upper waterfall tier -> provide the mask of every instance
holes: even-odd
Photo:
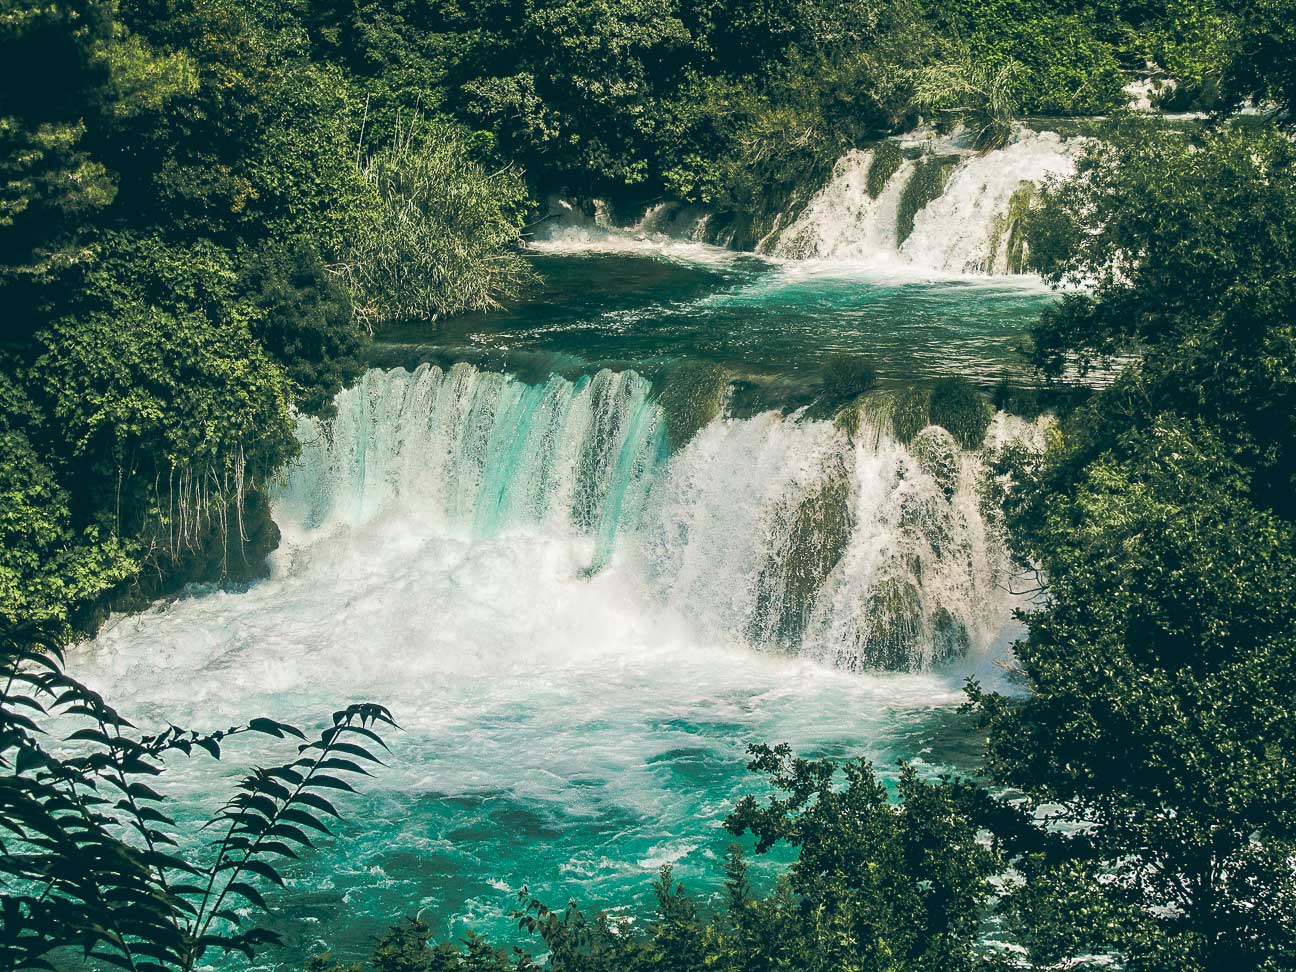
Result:
[[[765,413],[749,419],[714,418],[673,453],[667,446],[667,429],[680,426],[636,373],[607,371],[575,382],[556,377],[537,385],[461,365],[369,372],[359,385],[338,395],[335,419],[300,421],[302,457],[284,481],[273,507],[286,539],[281,561],[294,563],[335,533],[395,518],[420,534],[462,541],[538,534],[567,545],[584,572],[615,571],[657,612],[679,617],[705,642],[798,652],[846,668],[924,669],[956,656],[988,650],[1007,624],[1014,604],[1003,589],[1004,554],[979,502],[980,462],[975,454],[960,452],[944,429],[929,428],[907,450],[878,427]],[[1003,416],[990,434],[1003,434]]]
[[[1078,139],[1065,140],[1056,133],[1025,131],[1010,146],[980,154],[951,154],[938,143],[919,145],[917,158],[893,158],[889,177],[879,178],[874,168],[887,162],[881,149],[854,150],[839,160],[829,181],[812,199],[788,227],[764,244],[769,253],[789,258],[870,261],[897,260],[917,267],[953,273],[1019,273],[1022,255],[1016,234],[1031,191],[1042,181],[1071,174],[1081,145]]]
[[[1022,272],[1024,249],[1020,225],[1036,187],[1046,180],[1071,175],[1085,140],[1022,128],[1009,146],[986,152],[973,152],[958,137],[908,136],[849,151],[838,160],[825,186],[807,188],[786,211],[772,216],[772,228],[754,245],[758,253],[787,260],[814,260],[946,274],[1009,274]],[[552,252],[590,250],[624,252],[648,247],[666,257],[714,263],[734,258],[725,248],[735,242],[729,221],[702,208],[668,201],[651,205],[636,222],[622,226],[613,220],[608,206],[596,199],[586,208],[557,197],[549,201],[547,218],[534,231],[533,246]]]

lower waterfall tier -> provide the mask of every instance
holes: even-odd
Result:
[[[648,382],[633,372],[606,371],[573,382],[558,376],[535,386],[462,364],[448,369],[374,370],[338,398],[336,418],[301,420],[302,454],[273,503],[284,537],[282,559],[309,558],[312,546],[335,533],[395,519],[458,542],[520,534],[560,541],[572,551],[574,568],[591,575],[612,567],[637,585],[646,602],[683,619],[707,642],[802,654],[847,669],[923,670],[956,656],[986,652],[1008,623],[1015,602],[1004,590],[1005,553],[978,499],[982,466],[977,454],[962,452],[944,430],[931,426],[907,449],[865,414],[856,424],[768,412],[740,420],[722,417],[720,388],[710,402],[658,400]],[[1009,420],[1001,415],[989,435],[1005,436]]]

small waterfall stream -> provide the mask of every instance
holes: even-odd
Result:
[[[838,162],[828,183],[813,197],[795,220],[765,248],[773,255],[798,259],[894,261],[941,272],[1002,274],[1014,271],[1009,242],[1025,191],[1047,179],[1071,174],[1082,142],[1053,133],[1025,131],[1007,147],[984,153],[952,155],[942,154],[940,143],[923,146],[921,159],[904,159],[874,197],[869,191],[869,174],[878,150],[853,150]],[[938,180],[929,199],[912,184],[915,179]],[[902,239],[899,230],[906,202],[910,208],[911,229]]]

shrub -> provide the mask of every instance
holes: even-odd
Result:
[[[920,72],[915,93],[915,102],[918,106],[948,112],[961,119],[968,129],[977,148],[983,151],[1002,147],[1010,141],[1013,133],[1013,120],[1019,109],[1018,82],[1023,70],[1017,62],[1010,60],[994,67],[970,58],[934,65]]]
[[[877,380],[877,372],[870,360],[863,356],[851,354],[837,354],[829,358],[822,371],[822,384],[824,392],[829,398],[836,400],[844,400],[853,399],[874,387]]]
[[[491,172],[474,159],[467,142],[457,128],[441,122],[422,121],[397,134],[391,145],[369,157],[362,171],[373,192],[374,208],[366,227],[344,256],[341,269],[350,283],[359,316],[369,325],[407,318],[435,319],[462,311],[491,309],[518,293],[531,278],[530,266],[516,249],[528,196],[520,174],[508,167]]]

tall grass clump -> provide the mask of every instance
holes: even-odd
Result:
[[[351,287],[359,318],[371,328],[380,323],[410,318],[437,319],[459,312],[489,310],[519,293],[533,275],[518,246],[528,196],[522,176],[510,166],[491,171],[476,160],[463,134],[454,126],[434,120],[420,120],[397,132],[391,143],[360,163],[361,173],[372,194],[372,212],[364,231],[353,241],[341,267]]]
[[[1009,60],[997,66],[986,64],[966,57],[957,60],[933,65],[920,72],[915,85],[914,104],[919,107],[932,109],[952,115],[961,120],[970,132],[974,146],[981,152],[1003,147],[1012,139],[1013,121],[1019,112],[1019,96],[1022,68],[1016,61]]]
[[[867,192],[871,198],[876,199],[902,164],[903,156],[902,150],[895,141],[881,141],[874,149],[867,175]]]

